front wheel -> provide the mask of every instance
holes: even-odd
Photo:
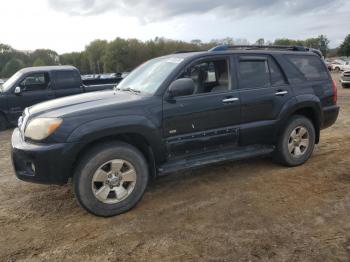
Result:
[[[282,134],[279,139],[276,150],[275,155],[275,160],[280,163],[287,166],[298,166],[304,164],[310,157],[314,149],[315,143],[315,129],[312,122],[307,118],[303,116],[295,115],[297,116],[293,116],[287,124]]]
[[[107,217],[117,215],[127,211],[136,205],[142,197],[146,188],[148,181],[148,167],[145,159],[139,150],[129,144],[118,142],[119,143],[102,144],[91,151],[86,155],[83,158],[79,163],[73,178],[73,184],[76,197],[81,206],[90,212],[98,216]]]

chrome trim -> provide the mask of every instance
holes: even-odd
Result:
[[[239,98],[226,98],[228,99],[223,99],[222,102],[225,103],[229,103],[239,101]]]

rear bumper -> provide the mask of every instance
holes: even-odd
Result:
[[[16,176],[21,180],[35,183],[48,184],[57,184],[59,185],[67,183],[68,179],[71,175],[72,167],[75,160],[74,150],[75,144],[71,143],[65,143],[45,145],[40,145],[28,143],[24,141],[18,128],[13,131],[11,142],[12,146],[11,150],[12,162]]]
[[[336,121],[338,117],[340,108],[336,105],[332,106],[326,107],[323,109],[323,122],[321,128],[324,129],[333,125]]]

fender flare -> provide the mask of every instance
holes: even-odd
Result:
[[[78,127],[68,136],[67,141],[68,143],[79,142],[81,148],[89,144],[104,138],[127,134],[134,134],[142,136],[147,142],[153,151],[156,159],[161,159],[163,150],[164,150],[160,132],[161,129],[155,125],[152,121],[143,116],[131,115],[126,116],[119,116],[100,119],[87,122]]]
[[[315,116],[314,123],[316,134],[316,143],[319,139],[320,129],[322,122],[323,116],[323,112],[321,102],[317,96],[309,94],[300,95],[293,98],[288,101],[283,107],[278,117],[278,121],[276,131],[276,137],[278,137],[289,119],[293,114],[299,110],[308,108],[312,109],[314,116]]]

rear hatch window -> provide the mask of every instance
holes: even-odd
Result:
[[[309,56],[311,55],[306,56],[300,55],[285,55],[285,56],[290,63],[296,68],[299,73],[303,75],[305,79],[310,80],[328,80],[329,76],[326,68],[324,64],[319,57],[315,56]]]

